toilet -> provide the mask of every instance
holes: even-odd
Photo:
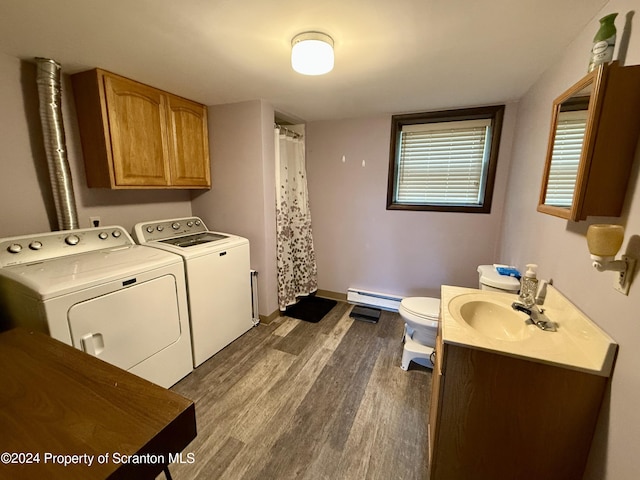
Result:
[[[399,313],[405,323],[405,327],[403,339],[404,345],[401,368],[406,371],[411,361],[433,369],[433,354],[436,341],[437,330],[440,314],[440,299],[428,297],[407,297],[400,302]],[[479,276],[479,288],[483,290],[496,291],[517,294],[521,283],[515,278],[499,274],[493,265],[480,265],[477,269]]]
[[[520,281],[514,277],[502,275],[498,273],[494,265],[480,265],[477,269],[479,276],[479,288],[482,290],[492,291],[517,294],[520,289]]]
[[[406,371],[412,361],[429,368],[433,367],[432,355],[434,350],[440,313],[440,299],[427,297],[407,297],[400,302],[399,313],[405,322],[404,345],[401,368]]]

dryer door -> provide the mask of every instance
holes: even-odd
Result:
[[[114,292],[87,300],[72,306],[68,313],[68,317],[72,340],[74,346],[103,360],[126,370],[130,369],[176,341],[180,338],[180,323],[175,278],[169,274],[139,284],[135,284]]]

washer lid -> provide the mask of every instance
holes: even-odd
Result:
[[[401,300],[401,305],[404,309],[413,314],[420,317],[437,320],[439,318],[440,308],[440,299],[429,297],[408,297]]]
[[[223,241],[229,239],[229,235],[225,235],[211,232],[204,232],[190,235],[168,238],[163,240],[159,240],[159,242],[170,244],[183,248],[187,248],[206,243]]]
[[[499,274],[493,265],[480,265],[477,270],[480,275],[480,283],[496,288],[507,291],[518,291],[520,287],[520,282],[514,277],[502,275]]]
[[[225,238],[215,241],[206,241],[203,243],[195,243],[187,248],[172,243],[168,243],[161,241],[152,241],[143,244],[146,246],[163,250],[177,254],[184,259],[184,261],[205,255],[208,255],[232,249],[240,246],[249,244],[248,239],[231,234],[223,234],[219,232],[207,232],[208,234],[219,235],[224,235]]]

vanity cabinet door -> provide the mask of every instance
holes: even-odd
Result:
[[[443,381],[442,366],[442,361],[444,354],[442,339],[439,333],[436,340],[434,367],[432,371],[432,389],[431,391],[428,430],[429,458],[429,462],[430,470],[433,463],[434,446],[437,438],[439,405],[440,403],[441,386]]]
[[[117,186],[164,186],[169,185],[169,157],[166,108],[166,97],[156,90],[122,78],[105,76],[104,81],[110,131],[114,178]]]
[[[431,398],[437,404],[432,410],[435,420],[436,430],[431,432],[432,454],[430,461],[430,480],[459,480],[480,479],[503,480],[526,479],[563,480],[581,480],[585,467],[606,384],[607,378],[582,372],[529,361],[516,357],[445,343],[439,392]]]

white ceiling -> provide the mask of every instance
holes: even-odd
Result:
[[[21,58],[46,57],[59,61],[67,74],[97,66],[208,105],[260,99],[270,102],[278,111],[307,121],[488,104],[518,99],[608,1],[604,0],[44,0],[3,0],[0,16],[0,51]],[[322,31],[335,39],[335,69],[323,77],[308,77],[297,74],[290,67],[290,41],[296,34],[310,30]],[[589,45],[585,45],[585,70],[588,63]]]

